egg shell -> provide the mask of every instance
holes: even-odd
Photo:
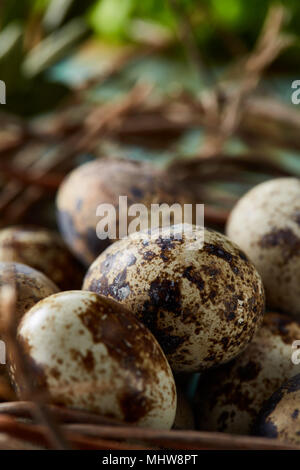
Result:
[[[163,428],[168,429],[173,425],[176,409],[176,388],[170,367],[161,349],[152,334],[129,312],[117,303],[93,293],[80,291],[71,291],[57,294],[47,298],[36,305],[25,316],[19,328],[19,337],[35,371],[33,378],[34,385],[48,391],[50,402],[97,413],[141,426]]]
[[[0,261],[9,262],[16,262],[30,266],[35,269],[42,272],[58,286],[62,290],[76,289],[81,287],[83,276],[83,270],[77,261],[70,252],[59,235],[53,231],[48,230],[37,226],[13,226],[0,231]]]
[[[214,431],[243,434],[248,435],[251,431],[255,420],[263,404],[281,384],[285,380],[297,373],[300,367],[294,364],[291,359],[293,341],[300,339],[300,324],[290,317],[276,313],[266,313],[262,327],[257,332],[248,348],[236,359],[230,363],[217,369],[204,374],[198,385],[198,389],[196,394],[198,426],[201,430]]]
[[[254,431],[257,434],[265,437],[276,438],[282,441],[300,446],[300,374],[298,374],[291,378],[280,387],[265,404],[260,415]]]
[[[300,315],[300,286],[299,282],[300,270],[300,180],[296,178],[278,178],[263,183],[255,187],[240,199],[231,213],[227,226],[227,235],[243,249],[255,265],[262,278],[266,292],[266,301],[270,308],[277,309],[298,316]]]
[[[28,266],[18,263],[0,262],[0,287],[7,283],[8,279],[8,276],[12,276],[16,291],[16,320],[19,321],[26,312],[28,310],[39,301],[59,291],[58,287],[42,273]]]
[[[264,310],[264,295],[262,283],[258,273],[239,248],[222,235],[205,228],[203,248],[199,248],[202,234],[196,226],[177,227],[157,229],[143,234],[134,234],[115,243],[97,258],[88,271],[84,281],[83,288],[115,299],[130,309],[153,333],[161,345],[172,367],[175,372],[191,372],[208,368],[229,361],[246,348],[260,324]]]
[[[110,204],[116,208],[117,236],[119,219],[118,207],[120,196],[127,196],[127,204],[141,203],[149,208],[152,203],[164,203],[185,202],[185,197],[178,190],[178,185],[172,185],[166,174],[148,163],[116,159],[99,159],[85,164],[72,171],[63,182],[59,190],[57,198],[57,217],[60,230],[66,242],[75,255],[88,267],[94,260],[113,240],[108,239],[100,240],[96,233],[96,228],[101,218],[96,214],[97,207],[103,204]],[[128,216],[128,223],[133,219]]]

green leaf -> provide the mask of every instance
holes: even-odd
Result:
[[[121,35],[125,32],[126,25],[134,5],[133,0],[112,0],[99,0],[91,10],[89,16],[90,23],[96,33],[110,37],[115,37]]]
[[[216,18],[229,25],[236,24],[240,19],[243,13],[244,7],[243,3],[246,3],[241,0],[226,0],[226,2],[223,0],[211,0],[212,8],[213,8],[213,12]]]

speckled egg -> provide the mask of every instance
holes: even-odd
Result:
[[[20,325],[19,337],[36,373],[33,377],[34,384],[48,390],[50,402],[97,413],[141,426],[168,429],[173,425],[176,409],[176,388],[170,367],[158,343],[149,331],[128,311],[116,302],[93,293],[80,291],[70,291],[53,295],[35,305],[25,316]]]
[[[197,395],[197,407],[198,427],[203,430],[243,434],[250,434],[253,424],[263,404],[281,384],[285,380],[297,373],[300,367],[294,364],[291,359],[293,341],[300,340],[300,323],[294,321],[292,317],[275,313],[267,313],[264,318],[263,324],[248,347],[238,358],[226,365],[204,374],[198,385]]]
[[[237,203],[232,212],[227,225],[227,235],[243,249],[255,265],[261,276],[265,287],[267,304],[273,309],[277,309],[300,316],[300,285],[299,281],[300,271],[300,180],[296,178],[279,178],[264,183],[257,186],[250,191]]]
[[[109,204],[116,209],[117,238],[119,231],[119,196],[127,196],[127,206],[137,203],[142,203],[148,208],[153,204],[167,203],[171,204],[175,202],[180,203],[186,202],[186,196],[179,192],[179,186],[171,183],[170,178],[160,170],[149,164],[135,161],[115,159],[100,159],[82,165],[69,174],[60,187],[57,198],[57,213],[60,230],[66,242],[78,258],[88,266],[115,239],[100,239],[96,232],[97,226],[102,217],[96,215],[97,207],[103,204]],[[128,224],[135,218],[128,215]]]
[[[9,261],[21,263],[29,266],[42,272],[58,286],[61,290],[76,289],[81,287],[83,276],[83,271],[78,262],[69,251],[59,235],[54,232],[40,227],[32,226],[15,226],[0,230],[0,260],[5,262]]]
[[[238,247],[221,234],[210,230],[204,229],[204,242],[201,246],[203,232],[197,227],[177,225],[170,228],[156,229],[143,234],[137,233],[115,243],[104,251],[91,266],[85,278],[83,289],[99,293],[117,300],[130,309],[153,333],[161,345],[174,371],[178,372],[203,370],[230,360],[246,348],[261,322],[264,310],[264,292],[260,277],[252,264]]]
[[[19,321],[27,310],[28,310],[39,301],[55,293],[59,292],[59,290],[55,284],[42,273],[28,266],[18,263],[0,262],[0,286],[7,284],[8,276],[13,276],[13,281],[15,282],[16,292],[16,317]]]
[[[255,427],[255,433],[265,437],[276,438],[282,441],[300,446],[300,374],[298,374],[284,383],[272,396],[263,407],[258,422]]]

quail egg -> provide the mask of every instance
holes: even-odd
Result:
[[[141,426],[167,429],[172,427],[176,410],[176,389],[172,373],[164,354],[153,336],[131,313],[114,301],[90,292],[76,291],[68,291],[51,296],[35,305],[25,316],[20,324],[18,336],[35,373],[32,378],[36,387],[41,387],[49,396],[49,402],[97,413]],[[16,383],[19,390],[20,384]]]
[[[300,446],[300,374],[298,374],[291,378],[280,387],[265,404],[262,410],[255,428],[255,433],[265,437],[276,438],[286,442]]]
[[[59,292],[59,290],[55,284],[42,273],[28,266],[18,263],[0,262],[0,287],[7,282],[7,276],[13,276],[13,280],[16,288],[16,320],[19,321],[26,312],[29,309],[39,301],[55,293]]]
[[[127,206],[137,203],[144,204],[148,209],[151,204],[169,203],[169,204],[185,202],[186,197],[178,191],[178,185],[172,184],[169,178],[161,171],[149,164],[129,160],[107,159],[100,159],[82,165],[69,174],[60,187],[57,198],[58,222],[63,237],[76,256],[88,266],[106,247],[119,236],[119,196],[127,197]],[[107,238],[103,237],[99,223],[100,219],[97,213],[97,208],[109,203],[115,210],[111,217],[116,219],[116,237]],[[128,216],[128,226],[133,217]]]
[[[58,286],[62,290],[75,289],[80,287],[83,279],[83,271],[77,260],[74,258],[65,245],[59,235],[52,231],[43,228],[31,226],[15,226],[4,229],[0,231],[0,261],[9,261],[21,263],[32,267],[42,272]]]
[[[255,187],[240,199],[232,212],[227,225],[227,235],[243,249],[255,265],[262,278],[266,293],[266,303],[273,309],[278,309],[294,315],[300,315],[300,286],[299,282],[300,270],[300,179],[294,178],[280,178],[265,182]]]
[[[203,232],[199,227],[185,224],[184,228],[181,224],[170,227],[157,228],[143,233],[137,233],[115,243],[108,248],[97,258],[88,271],[84,281],[83,288],[115,299],[127,307],[150,329],[161,345],[172,367],[175,372],[190,372],[206,369],[229,361],[245,349],[261,322],[264,310],[264,293],[260,276],[241,250],[224,236],[208,229],[204,229],[204,245]]]
[[[282,383],[282,382],[296,373],[300,368],[291,361],[292,344],[296,339],[300,340],[300,323],[294,321],[292,317],[275,313],[267,313],[264,318],[263,325],[257,332],[248,348],[236,359],[228,364],[203,375],[199,382],[196,395],[198,424],[200,429],[204,430],[243,434],[249,434],[263,404]]]

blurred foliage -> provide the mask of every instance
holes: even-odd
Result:
[[[70,53],[83,40],[91,36],[118,44],[142,42],[148,25],[153,35],[160,31],[174,38],[175,52],[180,49],[175,39],[179,20],[168,0],[3,0],[0,4],[0,78],[7,83],[7,105],[10,110],[24,115],[40,113],[56,105],[68,92],[68,85],[59,83],[53,83],[47,72],[49,68]],[[252,0],[248,2],[244,0],[180,0],[177,4],[190,19],[197,43],[206,62],[217,66],[227,63],[251,50],[259,32],[268,9],[275,0]],[[300,4],[299,0],[282,0],[290,16],[287,31],[297,36],[295,44],[274,63],[278,70],[290,73],[300,66],[299,41]]]

